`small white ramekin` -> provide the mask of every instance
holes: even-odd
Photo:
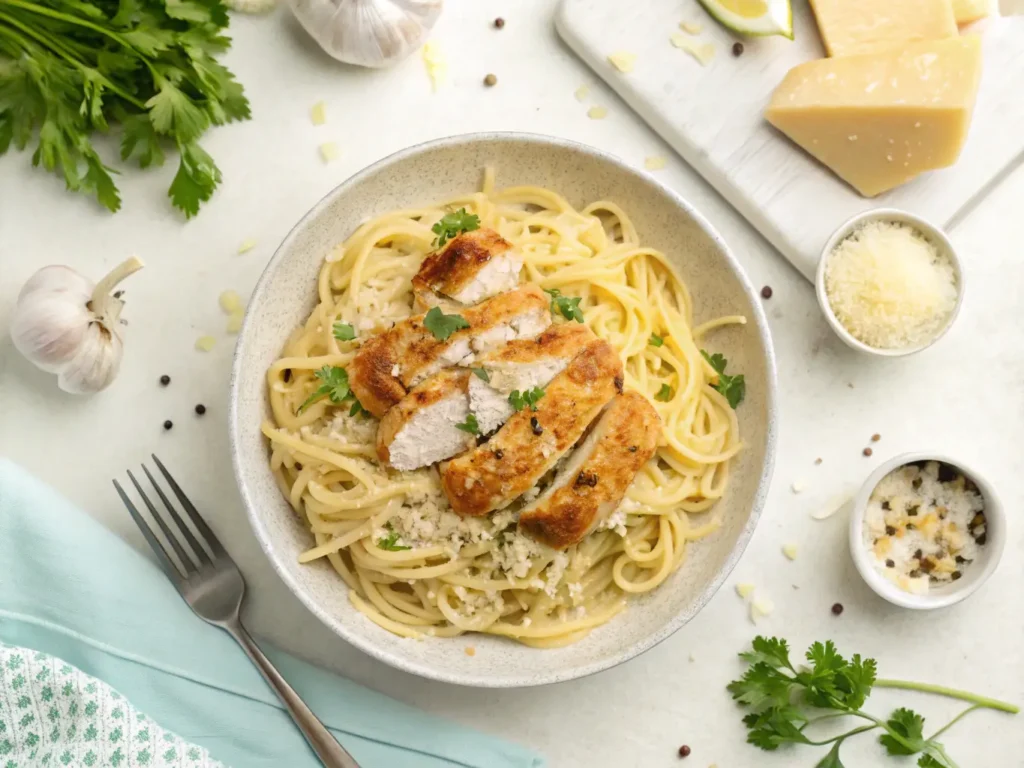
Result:
[[[964,276],[961,262],[952,243],[942,230],[929,222],[908,212],[893,208],[877,208],[857,215],[848,220],[837,229],[825,244],[817,266],[815,285],[819,305],[833,331],[850,347],[863,353],[885,357],[902,357],[922,351],[938,341],[952,325],[960,311],[964,292]],[[953,266],[957,281],[957,301],[945,326],[932,338],[919,346],[893,349],[875,348],[859,340],[846,329],[836,316],[829,302],[825,284],[827,263],[835,247],[859,227],[871,221],[887,221],[906,224],[914,228],[935,245],[940,252],[947,256]]]
[[[884,462],[868,477],[853,501],[849,531],[849,543],[854,564],[863,579],[872,590],[891,603],[906,608],[927,610],[950,606],[963,600],[975,592],[994,572],[1003,553],[1007,536],[1005,511],[991,484],[981,475],[961,462],[940,454],[922,453],[910,453],[897,456]],[[905,591],[879,572],[873,565],[873,555],[864,544],[864,517],[871,493],[887,474],[897,468],[915,461],[937,461],[951,465],[976,484],[983,498],[986,521],[986,543],[979,548],[979,558],[964,569],[962,578],[932,589],[926,594],[913,594]]]

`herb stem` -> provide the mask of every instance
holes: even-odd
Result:
[[[929,741],[933,741],[949,729],[961,719],[968,714],[982,707],[979,705],[975,704],[963,711],[929,738]]]
[[[885,688],[907,690],[936,694],[972,703],[979,707],[997,710],[1011,714],[1016,714],[1020,713],[1020,707],[1013,704],[967,692],[938,685],[908,681],[880,679],[873,684],[877,688]]]
[[[827,739],[820,741],[807,740],[807,743],[815,746],[824,746],[835,742],[844,740],[849,737],[865,732],[873,730],[880,726],[874,725],[865,725]]]

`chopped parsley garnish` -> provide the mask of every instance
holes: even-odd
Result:
[[[389,551],[402,551],[412,549],[411,547],[397,544],[401,534],[394,530],[389,521],[385,526],[389,533],[386,537],[378,540],[377,547]]]
[[[559,289],[544,289],[546,293],[551,296],[550,311],[557,316],[559,314],[567,320],[574,320],[583,324],[584,320],[583,313],[579,306],[581,299],[580,297],[571,297],[563,296]]]
[[[434,224],[431,231],[437,235],[435,242],[438,247],[445,245],[448,240],[452,239],[462,233],[476,230],[480,228],[480,221],[478,216],[474,214],[468,214],[464,207],[458,210],[447,214]]]
[[[656,400],[663,402],[669,402],[672,398],[674,393],[672,388],[667,384],[662,384],[659,390],[654,396]]]
[[[545,392],[542,387],[534,387],[533,389],[522,391],[514,390],[509,394],[508,401],[517,412],[529,406],[533,412],[537,410],[536,403],[544,396]]]
[[[649,345],[656,347],[661,347],[664,343],[664,338],[656,334],[652,333],[649,340]]]
[[[333,334],[334,338],[340,341],[350,341],[356,338],[355,328],[351,324],[340,322],[336,322],[333,326]]]
[[[470,327],[469,323],[461,315],[455,314],[447,315],[438,307],[433,307],[425,314],[424,325],[438,341],[446,341],[455,331]]]
[[[340,403],[352,396],[349,384],[348,375],[345,369],[334,366],[325,366],[314,373],[315,377],[323,382],[302,404],[298,410],[299,414],[312,404],[326,397],[333,403]]]
[[[482,367],[474,367],[469,369],[473,372],[472,373],[485,382],[490,382],[490,378],[488,372]]]
[[[477,419],[474,413],[468,413],[465,423],[455,424],[456,428],[465,432],[476,435],[480,435],[480,431]]]
[[[365,412],[365,408],[361,404],[353,395],[353,403],[348,414],[353,417],[361,413]]]
[[[704,358],[718,374],[718,382],[710,386],[726,398],[730,406],[734,409],[742,402],[745,396],[745,380],[743,374],[735,375],[726,375],[725,370],[728,362],[721,353],[710,355],[702,348],[701,353]]]
[[[734,699],[753,710],[743,718],[749,743],[766,751],[773,751],[786,743],[832,747],[817,764],[817,768],[843,768],[839,750],[846,739],[862,733],[882,729],[879,741],[889,756],[920,755],[916,765],[922,768],[956,768],[956,764],[936,738],[973,709],[985,708],[1015,714],[1020,710],[1017,706],[967,692],[921,683],[876,679],[877,665],[875,660],[855,654],[849,661],[839,654],[832,641],[813,643],[805,654],[806,665],[793,666],[785,639],[757,637],[753,640],[752,650],[738,655],[750,665],[743,677],[726,686]],[[970,703],[970,707],[930,737],[924,735],[925,718],[906,708],[895,709],[887,719],[865,712],[863,708],[874,687],[913,690],[938,694]],[[845,716],[857,718],[851,729],[826,738],[814,724]],[[909,764],[893,761],[892,766]]]

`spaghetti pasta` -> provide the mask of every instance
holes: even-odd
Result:
[[[498,189],[488,169],[482,191],[433,206],[392,212],[365,222],[325,260],[317,283],[318,303],[305,323],[294,331],[267,376],[272,416],[262,427],[270,445],[270,466],[285,497],[310,528],[315,544],[300,558],[303,563],[326,559],[347,585],[353,605],[372,621],[397,635],[449,637],[468,632],[491,633],[541,648],[573,644],[624,609],[627,596],[653,591],[684,563],[688,543],[712,533],[719,524],[712,507],[726,491],[730,460],[741,448],[736,417],[727,400],[711,386],[717,375],[700,353],[699,336],[722,325],[746,322],[742,316],[725,317],[694,327],[688,290],[662,253],[642,246],[632,221],[617,205],[602,200],[577,211],[555,192],[532,185]],[[319,384],[313,373],[324,366],[346,367],[364,337],[412,314],[411,280],[435,240],[430,226],[451,209],[464,207],[512,243],[524,260],[522,279],[580,298],[586,324],[618,351],[625,365],[625,385],[649,396],[664,424],[656,455],[638,474],[618,511],[580,542],[564,551],[550,550],[515,530],[517,504],[482,519],[461,519],[448,508],[435,467],[399,473],[379,465],[373,446],[377,420],[324,399],[299,409]],[[338,341],[331,330],[336,321],[354,326],[355,341]],[[652,334],[664,341],[655,347]]]

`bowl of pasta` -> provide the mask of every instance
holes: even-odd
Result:
[[[756,527],[772,472],[776,426],[774,354],[763,310],[735,257],[705,219],[676,194],[616,157],[563,139],[511,133],[454,136],[401,151],[354,175],[317,204],[285,238],[255,288],[234,355],[230,420],[234,469],[251,525],[270,562],[298,598],[337,635],[384,662],[424,677],[471,686],[518,687],[569,680],[620,664],[670,636],[705,606],[737,562]]]

